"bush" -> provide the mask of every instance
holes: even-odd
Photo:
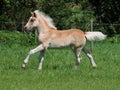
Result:
[[[120,35],[116,35],[111,37],[107,40],[110,42],[113,43],[120,43]]]
[[[0,31],[0,43],[3,44],[11,45],[18,44],[27,46],[31,45],[35,45],[37,42],[34,34],[30,33],[31,34],[25,34],[18,32],[14,32],[4,31]]]

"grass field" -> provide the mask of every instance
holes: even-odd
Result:
[[[32,46],[26,47],[28,46],[22,46],[18,44],[15,44],[11,46],[9,45],[0,44],[0,90],[120,90],[120,44],[113,44],[107,41],[107,40],[105,41],[99,42],[95,42],[94,45],[94,50],[93,54],[95,61],[97,64],[97,68],[92,68],[88,59],[82,52],[82,55],[83,59],[77,70],[74,69],[75,59],[75,57],[73,53],[70,48],[62,49],[61,50],[57,49],[53,49],[47,50],[45,56],[45,60],[43,64],[43,68],[42,72],[37,70],[38,64],[38,59],[39,53],[32,55],[28,64],[26,70],[21,69],[21,65],[29,50],[37,46]]]

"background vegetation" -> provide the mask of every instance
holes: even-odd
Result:
[[[90,30],[89,24],[91,19],[95,21],[94,22],[95,27],[100,27],[96,29],[109,35],[118,34],[120,34],[120,16],[118,12],[120,12],[120,1],[118,0],[96,0],[2,0],[0,3],[1,10],[0,17],[0,24],[1,22],[0,28],[4,29],[5,30],[13,30],[22,31],[22,22],[26,22],[27,21],[29,16],[30,16],[30,12],[35,10],[38,9],[44,12],[52,17],[55,23],[58,28],[59,29],[78,28],[88,31]]]
[[[119,69],[120,63],[120,23],[120,14],[119,16],[120,8],[120,0],[1,0],[0,3],[0,61],[0,90],[120,90],[120,67]],[[93,56],[98,67],[95,69],[92,68],[89,61],[87,57],[82,53],[83,60],[76,71],[73,67],[75,63],[75,57],[73,53],[69,47],[65,49],[57,50],[56,49],[52,50],[47,50],[45,56],[45,60],[43,63],[43,71],[37,71],[39,53],[35,54],[30,57],[30,61],[27,66],[26,70],[21,69],[21,65],[29,50],[36,47],[38,44],[36,34],[35,36],[33,32],[29,34],[24,34],[22,30],[23,25],[26,23],[30,15],[30,12],[38,9],[44,12],[52,17],[58,29],[79,28],[85,31],[90,31],[90,24],[91,18],[94,22],[94,30],[98,30],[104,32],[109,36],[114,35],[113,37],[109,37],[104,41],[98,42],[94,42],[94,49]],[[87,44],[87,48],[89,48],[89,41]]]

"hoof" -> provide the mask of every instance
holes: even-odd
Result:
[[[26,68],[26,64],[24,62],[22,65],[22,69],[25,69]]]
[[[94,64],[93,68],[97,68],[96,64],[95,66]]]
[[[42,68],[38,68],[39,71],[42,71]]]

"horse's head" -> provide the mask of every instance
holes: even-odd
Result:
[[[29,30],[33,29],[33,28],[38,26],[39,23],[37,18],[37,14],[35,12],[31,12],[32,15],[29,19],[26,25],[24,26],[25,30]]]
[[[26,29],[24,30],[28,30],[26,31],[33,29],[31,28],[37,27],[38,31],[44,30],[48,30],[48,28],[58,29],[54,26],[54,24],[52,18],[51,18],[43,13],[43,12],[38,11],[40,10],[36,10],[30,14],[32,14],[32,15],[29,19],[27,23],[24,28]]]

